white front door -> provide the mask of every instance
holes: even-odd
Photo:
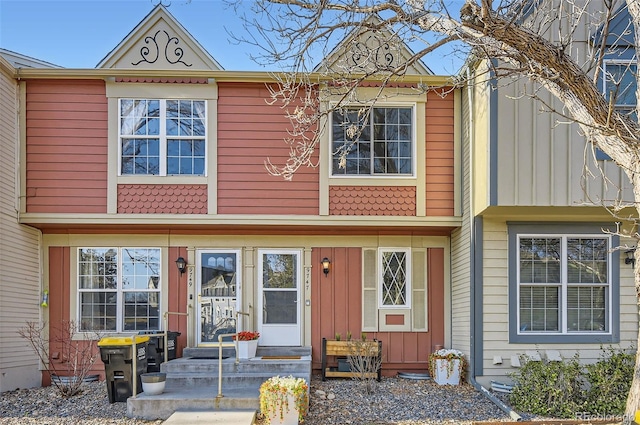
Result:
[[[259,250],[259,268],[258,272],[259,290],[258,323],[260,335],[259,344],[265,346],[300,346],[301,340],[300,313],[300,289],[302,280],[301,261],[301,250],[275,250]]]
[[[218,335],[236,332],[236,313],[240,301],[239,296],[241,289],[241,278],[240,251],[234,250],[198,250],[197,255],[198,260],[197,277],[197,324],[198,346],[215,345],[218,341]],[[225,340],[231,340],[228,336]]]

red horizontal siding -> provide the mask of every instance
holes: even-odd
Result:
[[[452,93],[442,97],[434,92],[429,92],[427,99],[425,116],[426,122],[425,178],[426,188],[426,216],[450,216],[454,214],[454,161],[454,97]]]
[[[274,164],[281,165],[289,158],[289,146],[284,141],[288,136],[287,130],[291,126],[283,110],[277,105],[268,105],[265,101],[270,95],[263,83],[248,84],[244,83],[219,83],[218,114],[218,214],[245,214],[249,212],[255,214],[317,215],[319,204],[319,177],[317,169],[304,167],[297,171],[292,181],[284,181],[283,178],[269,175],[265,167],[265,162],[269,157]]]
[[[105,213],[107,201],[107,102],[104,81],[64,80],[33,80],[26,83],[26,170],[27,212],[78,213]]]

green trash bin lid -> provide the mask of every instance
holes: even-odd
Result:
[[[104,337],[98,342],[98,346],[128,346],[132,345],[135,337],[136,344],[147,342],[150,340],[149,336],[139,335],[134,335],[130,336]]]

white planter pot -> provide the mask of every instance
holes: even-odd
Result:
[[[258,340],[253,340],[249,341],[237,341],[238,353],[238,357],[241,359],[249,359],[255,357],[257,349],[258,344]]]
[[[161,372],[154,373],[145,373],[140,375],[142,383],[142,387],[144,395],[156,395],[161,394],[164,390],[166,382],[166,374]]]
[[[282,406],[282,412],[280,404],[275,406],[275,411],[269,411],[270,424],[275,425],[298,425],[298,420],[299,414],[298,410],[296,406],[295,399],[293,394],[287,394],[287,400],[288,406]]]
[[[461,367],[460,360],[456,359],[450,361],[446,359],[436,359],[435,374],[433,378],[436,383],[440,385],[459,385],[460,381],[460,373]]]

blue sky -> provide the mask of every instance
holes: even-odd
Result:
[[[68,68],[94,68],[152,9],[159,0],[0,0],[0,47]],[[243,33],[242,22],[223,0],[171,0],[164,0],[164,5],[169,5],[168,10],[213,57],[227,70],[264,70],[249,58],[249,45],[238,45],[231,41],[227,31]],[[456,72],[460,64],[444,52],[425,62],[436,74]]]

